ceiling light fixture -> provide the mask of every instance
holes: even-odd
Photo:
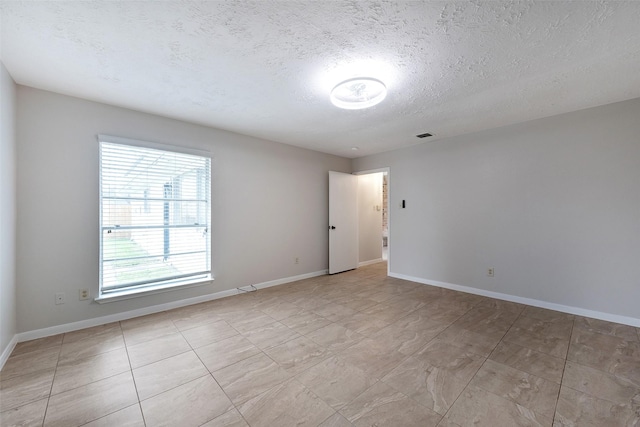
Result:
[[[383,82],[377,79],[366,77],[359,77],[346,80],[335,86],[331,92],[330,99],[334,106],[345,109],[362,109],[371,107],[379,103],[384,100],[387,94],[387,89]]]

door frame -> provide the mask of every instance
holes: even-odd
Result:
[[[387,199],[388,203],[387,216],[387,224],[388,228],[387,241],[387,276],[391,275],[390,274],[391,258],[391,215],[391,187],[390,183],[391,179],[390,177],[391,173],[390,167],[382,167],[384,168],[379,168],[359,171],[351,173],[354,175],[365,175],[382,172],[386,173],[387,185]]]

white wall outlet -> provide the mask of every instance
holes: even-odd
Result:
[[[84,300],[88,300],[90,298],[90,294],[89,289],[80,289],[79,292],[79,299],[80,301]]]
[[[65,294],[63,293],[56,293],[55,296],[55,304],[57,305],[64,304],[65,302]]]
[[[487,271],[487,276],[490,277],[494,277],[494,272],[495,274],[494,268],[488,268]]]
[[[299,257],[295,257],[294,262],[295,264],[299,264]]]

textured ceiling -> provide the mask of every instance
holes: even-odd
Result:
[[[640,97],[640,2],[550,1],[427,2],[421,1],[148,1],[22,2],[1,0],[1,59],[17,83],[348,157],[357,157],[448,137],[633,98]],[[390,92],[384,102],[367,110],[340,110],[330,104],[329,92],[340,80],[365,74],[385,81]],[[426,140],[417,139],[415,135],[426,131],[436,135]]]

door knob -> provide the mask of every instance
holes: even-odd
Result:
[[[332,230],[335,229],[337,228],[334,226],[331,226],[328,228]]]

